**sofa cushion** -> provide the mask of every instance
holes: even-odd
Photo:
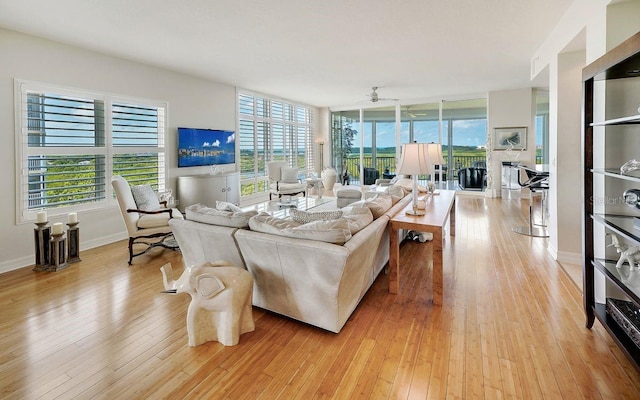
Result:
[[[251,230],[275,235],[308,240],[313,240],[337,244],[343,244],[351,238],[351,235],[347,221],[344,219],[325,221],[318,220],[303,224],[290,220],[286,220],[270,216],[268,213],[260,213],[250,219],[249,226]]]
[[[257,214],[257,211],[252,210],[250,211],[242,212],[223,211],[208,207],[198,203],[185,208],[187,219],[203,223],[236,228],[245,228],[249,226],[249,219]]]
[[[334,220],[340,218],[343,214],[343,210],[318,211],[312,212],[300,210],[293,208],[290,210],[290,214],[293,221],[303,224],[318,220],[325,220],[323,221]]]
[[[131,186],[131,191],[135,202],[138,209],[144,211],[154,211],[160,209],[160,204],[158,198],[156,194],[153,190],[150,185],[147,184],[143,185],[139,185]]]

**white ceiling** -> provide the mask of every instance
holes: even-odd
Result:
[[[352,104],[364,101],[372,86],[379,86],[378,95],[403,100],[452,96],[531,86],[529,79],[531,57],[574,0],[273,0],[108,0],[0,0],[0,27],[91,49],[103,53],[158,66],[319,107]]]

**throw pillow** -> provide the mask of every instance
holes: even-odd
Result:
[[[318,220],[322,220],[326,221],[339,219],[343,214],[343,210],[319,211],[315,212],[311,212],[300,210],[294,208],[289,211],[293,221],[303,224]]]
[[[281,167],[281,181],[287,183],[298,183],[298,168],[285,167]]]
[[[219,210],[205,206],[201,204],[196,204],[185,208],[186,215],[186,219],[202,223],[235,228],[244,228],[248,227],[250,218],[257,215],[257,211],[236,212]]]
[[[262,213],[250,218],[249,225],[251,230],[285,237],[308,240],[313,240],[337,244],[343,244],[351,238],[351,234],[346,220],[342,219],[327,221],[315,221],[305,224],[300,224],[294,221],[280,219],[271,216],[266,213]]]
[[[131,187],[131,191],[138,210],[145,211],[153,211],[157,210],[161,208],[158,198],[156,194],[153,190],[150,185],[146,184],[144,185],[137,185]]]
[[[380,194],[372,198],[365,200],[364,204],[371,210],[374,219],[376,219],[383,215],[387,210],[391,208],[392,204],[392,200],[390,195]]]
[[[413,183],[412,179],[408,178],[404,178],[399,180],[394,185],[399,186],[408,192],[411,192],[413,189]],[[427,192],[426,188],[424,186],[418,185],[417,184],[417,188],[419,192]]]
[[[347,211],[344,208],[344,214],[343,218],[347,221],[349,229],[352,235],[354,235],[361,230],[370,224],[373,220],[373,215],[368,207],[348,207]]]
[[[406,195],[404,190],[401,186],[392,185],[385,188],[385,193],[390,195],[392,198],[392,204],[394,205],[401,199]]]
[[[229,202],[223,201],[216,201],[216,209],[219,210],[224,211],[241,212],[242,210],[241,208],[234,204]]]

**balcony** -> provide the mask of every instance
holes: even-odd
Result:
[[[449,174],[446,165],[448,165],[448,157],[444,156],[445,166],[443,172],[443,181],[457,181],[458,171],[459,169],[486,164],[486,157],[482,156],[453,156],[453,164],[455,167],[453,173]],[[382,177],[386,170],[392,174],[395,174],[396,161],[394,157],[376,157],[376,164],[374,167],[371,155],[365,155],[363,161],[363,168],[374,168],[379,172],[379,176]],[[360,156],[350,156],[347,160],[346,168],[349,174],[349,184],[359,185],[361,181],[360,172]],[[424,184],[429,176],[421,176],[419,180]],[[436,172],[434,179],[437,183],[439,180],[439,172]]]

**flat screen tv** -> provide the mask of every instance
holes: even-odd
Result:
[[[187,167],[216,165],[231,164],[235,163],[235,135],[234,131],[188,128],[178,128],[178,167]]]

